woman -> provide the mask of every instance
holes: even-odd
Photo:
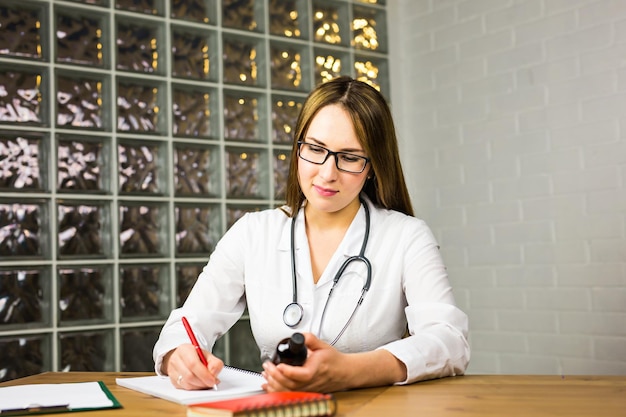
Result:
[[[174,384],[186,389],[207,388],[217,383],[224,362],[210,353],[215,341],[237,321],[247,305],[253,333],[264,360],[272,355],[279,341],[297,331],[304,333],[309,355],[304,366],[275,365],[269,361],[263,363],[266,391],[301,390],[327,392],[390,384],[401,384],[464,373],[469,360],[467,316],[455,306],[452,292],[436,241],[424,222],[414,217],[400,162],[395,130],[389,108],[381,94],[367,84],[343,76],[318,86],[307,99],[296,123],[285,207],[246,214],[221,239],[184,305],[172,312],[154,348],[155,368],[158,373],[168,375]],[[181,316],[186,316],[203,343],[208,366],[202,365],[181,323]]]

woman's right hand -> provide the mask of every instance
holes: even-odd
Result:
[[[167,353],[163,360],[162,369],[163,373],[168,375],[173,385],[178,388],[189,390],[205,389],[215,387],[219,382],[218,376],[224,365],[223,361],[209,352],[202,351],[209,365],[205,367],[201,361],[196,350],[192,344],[182,344],[173,350]]]

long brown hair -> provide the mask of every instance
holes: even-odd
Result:
[[[312,120],[320,109],[331,104],[341,105],[351,117],[357,137],[371,161],[370,178],[366,182],[362,190],[374,204],[387,209],[392,209],[413,216],[413,210],[401,165],[395,129],[389,106],[384,98],[377,90],[366,83],[343,76],[318,85],[308,96],[298,117],[295,128],[286,193],[286,204],[290,208],[291,216],[296,215],[305,198],[298,180],[298,170],[297,142],[303,140]]]

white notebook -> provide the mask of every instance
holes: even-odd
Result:
[[[201,402],[248,396],[264,392],[261,386],[265,381],[260,373],[244,370],[235,367],[225,366],[219,375],[220,382],[217,389],[195,390],[187,390],[179,389],[172,384],[169,378],[156,375],[152,376],[124,378],[116,378],[116,383],[121,386],[147,394],[174,402],[186,405]]]

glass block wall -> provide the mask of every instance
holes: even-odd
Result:
[[[0,381],[46,371],[152,371],[151,349],[170,310],[181,305],[222,233],[244,213],[282,204],[288,168],[291,131],[304,98],[314,85],[344,73],[371,83],[388,96],[389,88],[385,2],[380,0],[0,0]],[[250,369],[261,368],[246,316],[218,342],[217,353],[229,364]]]

